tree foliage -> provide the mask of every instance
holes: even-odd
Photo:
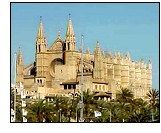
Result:
[[[127,88],[122,88],[121,90],[117,92],[115,101],[99,100],[95,100],[93,95],[96,95],[88,90],[83,92],[83,98],[84,106],[83,110],[85,121],[85,122],[89,122],[91,120],[94,122],[151,122],[151,119],[152,115],[151,111],[153,111],[154,119],[155,120],[159,120],[159,92],[154,89],[150,90],[147,94],[147,100],[144,100],[140,98],[134,98],[133,93]],[[26,110],[28,111],[27,118],[28,122],[68,122],[75,121],[76,123],[76,116],[78,121],[79,119],[80,113],[80,109],[78,108],[78,104],[80,100],[80,96],[74,97],[63,97],[57,96],[52,99],[53,100],[44,99],[40,99],[35,101],[31,100],[28,100]],[[22,111],[21,113],[22,108],[20,102],[16,101],[20,104],[17,104],[17,121],[23,122],[22,121]],[[102,116],[98,117],[94,117],[94,111],[98,111],[102,113]]]

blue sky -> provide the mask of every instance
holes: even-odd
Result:
[[[18,47],[21,47],[23,55],[25,66],[33,62],[35,58],[35,45],[36,37],[38,30],[40,20],[40,16],[42,16],[43,25],[45,34],[47,39],[48,47],[54,42],[57,36],[59,28],[61,31],[61,35],[64,40],[67,27],[68,20],[69,16],[68,15],[70,12],[77,41],[77,49],[79,48],[81,35],[82,33],[84,36],[84,50],[89,46],[91,54],[96,46],[96,42],[99,41],[101,49],[103,49],[106,51],[110,50],[112,53],[120,51],[125,55],[128,50],[132,59],[133,60],[138,62],[143,57],[146,63],[151,59],[153,64],[153,76],[152,74],[153,82],[153,88],[159,89],[159,4],[155,3],[16,3],[11,5],[11,71],[12,69],[11,76],[13,82],[14,68],[13,61],[14,53],[18,51]]]

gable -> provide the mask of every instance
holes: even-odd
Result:
[[[49,51],[54,51],[52,50],[57,51],[62,51],[63,49],[63,41],[59,38],[57,38],[54,42],[49,49]]]

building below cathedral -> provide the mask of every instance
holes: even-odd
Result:
[[[56,39],[50,47],[47,47],[47,40],[44,34],[42,20],[40,23],[36,40],[35,49],[36,47],[35,58],[35,62],[31,64],[24,68],[22,53],[20,48],[17,55],[16,72],[16,83],[18,86],[21,81],[24,85],[23,93],[30,97],[37,98],[41,98],[59,95],[68,96],[74,92],[79,95],[80,86],[81,70],[81,49],[76,51],[76,39],[71,19],[69,19],[66,32],[65,39],[61,38],[59,33]],[[121,88],[129,88],[133,93],[135,98],[145,98],[146,94],[152,86],[152,64],[150,60],[148,62],[147,67],[142,58],[140,62],[136,62],[132,60],[128,51],[125,57],[119,52],[113,54],[109,51],[107,53],[102,50],[100,50],[100,46],[99,42],[96,42],[96,46],[93,53],[90,53],[90,50],[88,48],[83,54],[83,89],[86,90],[88,89],[92,92],[99,94],[103,93],[107,95],[107,97],[111,99],[115,99],[117,91]]]

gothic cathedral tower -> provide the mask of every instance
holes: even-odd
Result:
[[[75,36],[73,27],[71,18],[69,16],[69,20],[66,33],[64,45],[63,50],[64,64],[69,65],[74,65],[75,63],[74,64],[75,52],[76,42],[76,38]]]
[[[103,57],[100,50],[99,42],[97,40],[97,44],[94,52],[94,63],[93,78],[96,79],[103,80],[104,76],[103,65]]]
[[[43,25],[41,20],[40,18],[40,23],[37,36],[36,41],[36,56],[35,54],[36,62],[36,84],[37,82],[40,86],[44,86],[46,82],[47,70],[47,65],[46,50],[46,46],[47,44],[45,35],[44,37]]]
[[[22,82],[23,84],[24,80],[24,76],[23,72],[24,68],[23,59],[21,49],[19,48],[16,61],[16,83],[19,87],[19,83]]]

